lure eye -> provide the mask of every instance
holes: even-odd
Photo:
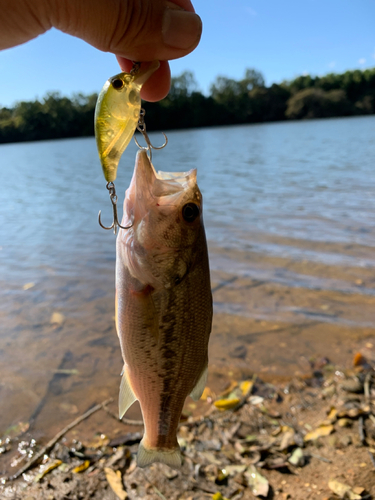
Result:
[[[121,79],[117,78],[116,79],[112,81],[112,85],[115,90],[119,90],[124,86],[124,82]]]
[[[194,220],[200,215],[200,210],[198,205],[194,203],[188,203],[182,207],[182,215],[185,221],[190,223],[195,221]]]

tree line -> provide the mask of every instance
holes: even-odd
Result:
[[[237,80],[219,75],[211,86],[209,96],[203,95],[198,89],[197,83],[192,72],[187,71],[172,79],[171,90],[165,99],[157,103],[143,103],[147,115],[146,122],[149,130],[164,130],[221,125],[241,124],[274,121],[375,114],[375,68],[370,69],[349,71],[341,74],[330,73],[322,77],[300,76],[291,81],[287,81],[267,87],[261,73],[253,69],[246,69],[243,79]],[[97,94],[86,95],[76,94],[70,98],[62,96],[57,91],[48,94],[41,100],[17,102],[13,108],[0,107],[0,143],[74,137],[90,136],[94,134],[93,119]]]

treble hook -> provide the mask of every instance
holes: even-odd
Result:
[[[113,212],[113,221],[111,225],[112,226],[107,227],[102,224],[101,219],[101,211],[99,211],[98,220],[99,224],[103,229],[108,230],[112,229],[113,228],[115,235],[117,232],[117,228],[119,227],[123,229],[130,229],[133,225],[134,224],[128,225],[130,226],[125,227],[120,224],[118,220],[117,207],[117,197],[115,189],[115,186],[113,182],[107,182],[106,187],[109,192],[110,199],[112,204]]]
[[[143,136],[148,146],[144,147],[140,145],[137,139],[134,134],[134,140],[139,149],[143,150],[147,150],[147,154],[151,163],[152,160],[152,149],[156,150],[160,150],[164,148],[168,143],[168,139],[165,133],[162,132],[164,136],[165,140],[164,145],[157,147],[153,146],[146,131],[146,126],[145,122],[144,117],[146,113],[142,107],[139,115],[139,119],[137,129]]]

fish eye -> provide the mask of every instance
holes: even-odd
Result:
[[[112,85],[115,90],[120,90],[124,85],[123,81],[121,79],[117,78],[116,79],[112,81]]]
[[[199,216],[200,212],[199,206],[197,204],[193,203],[188,203],[183,206],[182,211],[182,215],[185,221],[188,222],[194,222],[195,219]]]

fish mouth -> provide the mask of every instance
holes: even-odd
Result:
[[[186,190],[191,185],[196,183],[196,177],[197,171],[194,169],[184,172],[170,172],[156,171],[147,154],[146,150],[140,150],[137,154],[135,168],[132,183],[134,182],[137,195],[137,199],[143,198],[146,192],[151,198],[159,198],[176,195]]]

